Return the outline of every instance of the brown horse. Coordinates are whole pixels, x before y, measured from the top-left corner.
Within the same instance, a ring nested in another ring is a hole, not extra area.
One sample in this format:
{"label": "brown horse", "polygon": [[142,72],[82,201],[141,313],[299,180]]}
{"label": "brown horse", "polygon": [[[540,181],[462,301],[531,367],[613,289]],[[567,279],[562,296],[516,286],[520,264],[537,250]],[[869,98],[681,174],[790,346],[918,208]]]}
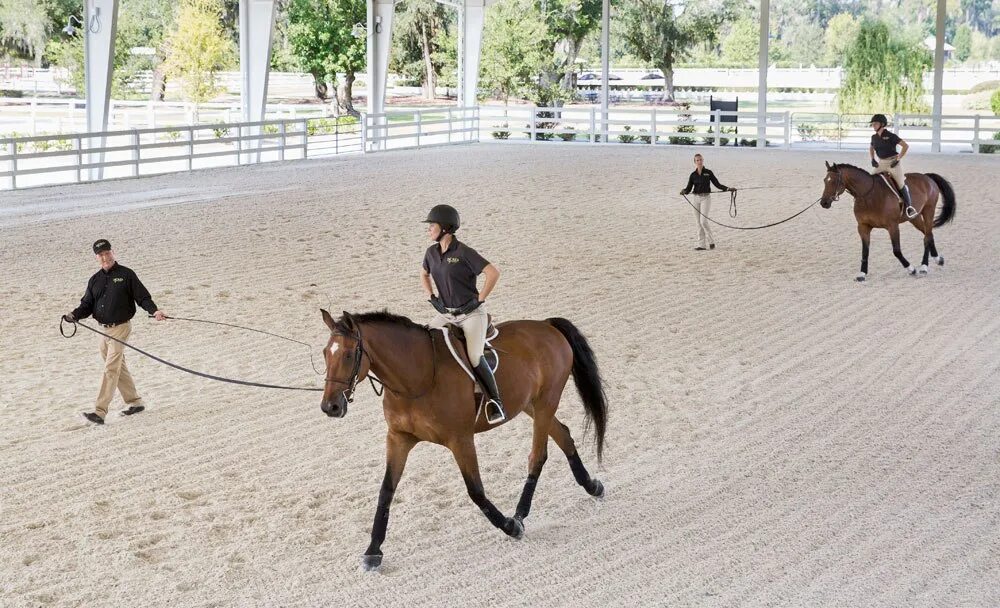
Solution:
{"label": "brown horse", "polygon": [[[906,174],[906,181],[917,216],[908,220],[902,212],[898,196],[880,177],[856,166],[845,164],[827,164],[824,189],[820,202],[821,206],[829,209],[845,190],[855,198],[854,213],[857,220],[857,228],[862,241],[862,256],[861,269],[855,280],[862,282],[867,278],[870,235],[873,228],[883,228],[889,232],[894,255],[910,275],[927,273],[929,256],[933,256],[938,265],[944,265],[944,257],[938,255],[933,236],[933,228],[940,227],[953,219],[956,211],[955,195],[950,183],[939,175],[931,173],[927,174],[911,173]],[[910,221],[924,236],[924,253],[920,268],[914,268],[901,253],[899,224]],[[943,199],[941,213],[934,217],[939,194]]]}
{"label": "brown horse", "polygon": [[480,476],[473,434],[493,429],[477,412],[473,381],[451,356],[440,332],[383,311],[356,315],[346,313],[337,321],[325,310],[320,311],[332,334],[324,352],[327,378],[321,408],[329,417],[344,417],[357,385],[373,373],[384,387],[383,408],[388,427],[386,469],[378,499],[370,544],[361,562],[366,571],[380,567],[390,505],[410,451],[420,441],[434,442],[451,450],[464,479],[469,496],[493,525],[512,537],[521,539],[537,481],[547,457],[547,440],[550,436],[566,455],[576,480],[591,496],[601,498],[605,492],[602,483],[590,477],[579,456],[569,430],[555,416],[565,384],[572,373],[589,422],[594,424],[598,458],[602,455],[607,418],[607,403],[595,357],[585,337],[568,320],[556,318],[539,321],[513,321],[498,325],[499,337],[492,342],[502,356],[496,377],[509,421],[522,411],[533,419],[532,447],[528,460],[528,474],[513,518],[507,518],[486,498]]}

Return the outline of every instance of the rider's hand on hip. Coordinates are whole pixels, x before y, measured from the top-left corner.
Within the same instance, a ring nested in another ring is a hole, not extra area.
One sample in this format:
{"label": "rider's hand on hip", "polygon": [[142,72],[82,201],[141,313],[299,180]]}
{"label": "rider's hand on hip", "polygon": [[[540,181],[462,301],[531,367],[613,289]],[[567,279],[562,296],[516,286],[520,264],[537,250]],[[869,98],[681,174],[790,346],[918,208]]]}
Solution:
{"label": "rider's hand on hip", "polygon": [[878,167],[878,163],[876,159],[872,158],[871,161],[871,165],[873,168],[877,168]]}
{"label": "rider's hand on hip", "polygon": [[447,314],[448,311],[443,302],[436,295],[432,295],[428,301],[435,309],[438,312],[442,314]]}

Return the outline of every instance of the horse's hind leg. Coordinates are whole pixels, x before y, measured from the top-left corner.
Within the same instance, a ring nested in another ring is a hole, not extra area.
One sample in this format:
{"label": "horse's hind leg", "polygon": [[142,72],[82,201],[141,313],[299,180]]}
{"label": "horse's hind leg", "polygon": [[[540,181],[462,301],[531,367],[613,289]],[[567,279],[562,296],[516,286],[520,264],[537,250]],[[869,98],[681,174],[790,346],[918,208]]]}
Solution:
{"label": "horse's hind leg", "polygon": [[890,236],[894,255],[900,262],[909,275],[913,275],[916,273],[916,269],[910,264],[901,251],[899,226],[896,224],[891,224],[888,229]]}
{"label": "horse's hind leg", "polygon": [[581,460],[568,428],[554,417],[549,427],[549,434],[566,455],[571,469],[576,480],[591,496],[601,498],[604,494],[604,488],[602,483],[589,475]]}
{"label": "horse's hind leg", "polygon": [[505,517],[485,495],[480,475],[473,436],[469,435],[458,440],[449,446],[454,456],[462,474],[470,497],[494,526],[514,538],[522,538],[524,530],[523,524],[516,519]]}
{"label": "horse's hind leg", "polygon": [[528,475],[517,505],[514,518],[522,522],[529,515],[534,492],[543,467],[547,459],[548,429],[553,419],[553,413],[549,408],[536,407],[525,410],[533,418],[533,427],[532,448],[529,456]]}
{"label": "horse's hind leg", "polygon": [[416,437],[409,434],[390,431],[387,435],[387,461],[385,474],[380,491],[377,508],[371,535],[371,542],[363,558],[362,565],[364,569],[369,571],[377,569],[382,564],[382,555],[381,546],[385,538],[391,501],[406,463],[408,454],[418,441]]}

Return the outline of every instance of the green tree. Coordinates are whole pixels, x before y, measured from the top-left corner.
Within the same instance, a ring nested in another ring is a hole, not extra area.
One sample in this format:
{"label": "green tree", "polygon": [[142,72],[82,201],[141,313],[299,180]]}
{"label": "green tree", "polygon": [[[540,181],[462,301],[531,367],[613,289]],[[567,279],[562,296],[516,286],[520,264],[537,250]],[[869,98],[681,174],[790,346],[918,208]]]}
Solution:
{"label": "green tree", "polygon": [[[366,0],[292,0],[288,7],[288,22],[287,37],[291,50],[301,67],[313,76],[315,93],[320,100],[328,99],[328,82],[337,83],[337,110],[358,117],[359,113],[353,106],[353,87],[357,71],[364,69],[366,58],[366,41],[364,36],[356,37],[351,34],[355,23],[364,23],[366,18]],[[344,74],[340,80],[337,74]]]}
{"label": "green tree", "polygon": [[484,26],[480,71],[481,87],[492,91],[506,103],[513,96],[529,98],[545,62],[543,42],[546,36],[546,28],[531,1],[518,0],[496,3],[488,9]]}
{"label": "green tree", "polygon": [[0,47],[11,55],[33,60],[37,67],[42,66],[42,58],[52,25],[47,14],[48,4],[45,0],[0,0]]}
{"label": "green tree", "polygon": [[967,24],[960,24],[957,29],[952,43],[955,48],[954,55],[955,59],[959,62],[964,62],[969,59],[972,49],[972,30]]}
{"label": "green tree", "polygon": [[852,45],[860,27],[860,22],[852,15],[848,13],[838,13],[828,22],[824,36],[824,47],[823,64],[830,66],[842,66],[847,51]]}
{"label": "green tree", "polygon": [[449,56],[447,48],[453,45],[447,43],[452,11],[434,0],[405,0],[397,8],[394,18],[393,51],[391,55],[391,69],[421,84],[424,98],[430,100],[435,99],[435,91],[439,79],[446,70],[457,69],[457,57]]}
{"label": "green tree", "polygon": [[816,23],[804,16],[800,16],[790,22],[781,34],[781,43],[785,51],[785,61],[798,65],[814,65],[822,63],[823,53],[823,48],[820,43],[824,35],[823,29]]}
{"label": "green tree", "polygon": [[697,45],[716,42],[719,27],[728,17],[732,9],[728,2],[720,5],[708,2],[690,3],[680,16],[675,16],[673,4],[666,0],[632,0],[621,7],[620,19],[623,23],[626,46],[631,53],[641,60],[656,67],[663,73],[665,82],[665,99],[670,101],[674,99],[673,67],[676,62],[689,56]]}
{"label": "green tree", "polygon": [[546,34],[543,40],[547,59],[534,94],[539,105],[559,104],[562,100],[572,98],[574,85],[572,76],[576,68],[576,61],[586,37],[592,33],[600,30],[602,11],[602,0],[534,0],[533,5],[534,9],[542,18]]}
{"label": "green tree", "polygon": [[726,63],[742,67],[755,66],[758,60],[759,48],[759,23],[748,17],[742,17],[735,22],[722,43],[722,58]]}
{"label": "green tree", "polygon": [[231,40],[226,38],[221,27],[222,5],[221,0],[182,0],[178,9],[176,20],[166,39],[167,56],[164,67],[166,75],[179,81],[184,99],[197,103],[208,101],[221,92],[216,82],[216,73],[233,64],[235,53]]}
{"label": "green tree", "polygon": [[917,40],[892,38],[885,22],[866,20],[861,24],[858,34],[845,57],[843,81],[837,99],[840,113],[870,113],[923,112],[928,109],[922,99],[924,72],[931,68],[931,55]]}
{"label": "green tree", "polygon": [[993,93],[990,98],[991,108],[995,116],[1000,116],[1000,89],[996,89]]}

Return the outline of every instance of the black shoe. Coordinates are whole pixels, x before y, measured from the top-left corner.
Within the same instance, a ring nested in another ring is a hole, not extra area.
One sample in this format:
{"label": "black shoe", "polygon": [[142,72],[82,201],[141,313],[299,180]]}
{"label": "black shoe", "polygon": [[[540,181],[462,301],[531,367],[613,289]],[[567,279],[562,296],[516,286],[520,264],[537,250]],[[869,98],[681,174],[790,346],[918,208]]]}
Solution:
{"label": "black shoe", "polygon": [[709,246],[710,251],[711,250],[714,250],[716,247],[717,246],[713,243],[712,242]]}
{"label": "black shoe", "polygon": [[128,416],[142,412],[146,408],[142,405],[133,405],[126,409],[121,412],[122,415]]}
{"label": "black shoe", "polygon": [[91,412],[84,412],[83,415],[87,420],[95,424],[101,425],[105,424],[105,420],[95,413]]}
{"label": "black shoe", "polygon": [[698,246],[694,248],[697,251],[702,251],[707,250],[705,247],[701,246]]}

